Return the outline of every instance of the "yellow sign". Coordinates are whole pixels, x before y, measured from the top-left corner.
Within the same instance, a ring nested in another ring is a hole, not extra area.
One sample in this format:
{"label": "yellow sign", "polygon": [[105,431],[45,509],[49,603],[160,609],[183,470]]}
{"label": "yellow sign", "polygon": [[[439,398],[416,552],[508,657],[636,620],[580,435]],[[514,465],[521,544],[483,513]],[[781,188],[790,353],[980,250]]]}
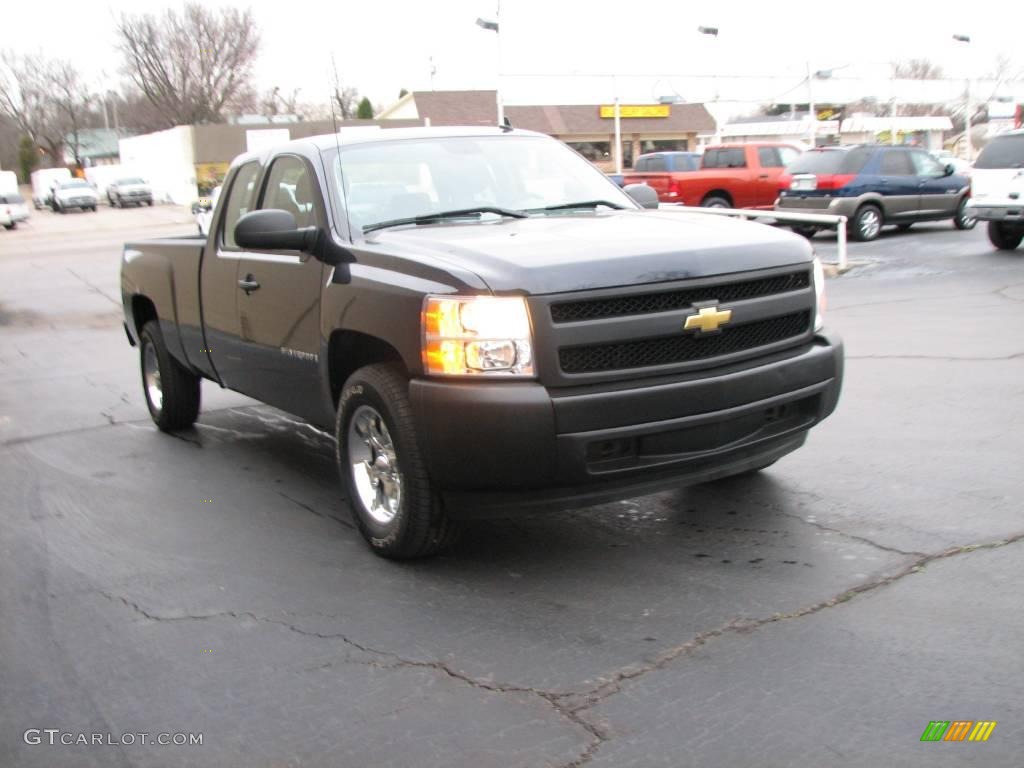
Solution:
{"label": "yellow sign", "polygon": [[[666,104],[661,104],[657,105],[619,105],[620,118],[666,118],[670,116],[670,105]],[[600,105],[600,118],[615,118],[615,105]]]}

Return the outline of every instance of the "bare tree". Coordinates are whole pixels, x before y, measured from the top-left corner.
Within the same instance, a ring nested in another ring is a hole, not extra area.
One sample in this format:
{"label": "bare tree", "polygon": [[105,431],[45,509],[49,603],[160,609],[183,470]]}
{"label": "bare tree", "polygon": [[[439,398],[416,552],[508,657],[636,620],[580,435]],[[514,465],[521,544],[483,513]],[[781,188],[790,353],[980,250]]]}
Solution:
{"label": "bare tree", "polygon": [[941,79],[944,75],[942,67],[927,59],[919,58],[914,58],[907,60],[891,62],[892,76],[897,79],[907,79],[922,80]]}
{"label": "bare tree", "polygon": [[332,98],[340,119],[346,120],[355,118],[358,110],[359,95],[356,88],[342,86],[335,81]]}
{"label": "bare tree", "polygon": [[96,115],[90,108],[92,97],[80,79],[77,71],[69,62],[46,58],[40,54],[19,56],[6,51],[2,57],[3,71],[0,77],[0,113],[12,120],[25,135],[48,155],[54,165],[63,165],[65,148],[69,149],[77,164],[81,166],[81,130],[95,125]]}
{"label": "bare tree", "polygon": [[260,43],[260,36],[252,11],[224,8],[214,11],[194,2],[186,2],[180,14],[171,9],[162,14],[121,15],[116,27],[128,77],[157,110],[165,127],[183,124],[219,122],[239,98],[252,96],[251,81]]}

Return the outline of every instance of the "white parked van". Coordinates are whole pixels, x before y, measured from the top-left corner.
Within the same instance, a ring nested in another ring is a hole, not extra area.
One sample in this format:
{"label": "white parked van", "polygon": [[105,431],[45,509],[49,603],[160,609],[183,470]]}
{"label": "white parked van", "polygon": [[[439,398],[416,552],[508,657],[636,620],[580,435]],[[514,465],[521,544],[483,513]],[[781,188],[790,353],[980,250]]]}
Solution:
{"label": "white parked van", "polygon": [[52,189],[60,183],[71,180],[72,176],[71,171],[66,168],[54,168],[52,169],[40,169],[31,174],[32,193],[34,206],[37,210],[52,205]]}
{"label": "white parked van", "polygon": [[993,245],[1002,250],[1014,250],[1024,239],[1024,128],[997,136],[987,144],[975,162],[971,178],[971,194],[970,209],[978,220],[988,222],[988,236]]}

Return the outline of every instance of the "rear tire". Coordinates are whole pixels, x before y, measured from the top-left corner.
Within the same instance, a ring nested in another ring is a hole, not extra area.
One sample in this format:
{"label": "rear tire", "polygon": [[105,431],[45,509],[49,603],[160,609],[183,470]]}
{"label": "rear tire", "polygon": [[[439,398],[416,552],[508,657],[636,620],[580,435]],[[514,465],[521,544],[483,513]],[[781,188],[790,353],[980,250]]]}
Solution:
{"label": "rear tire", "polygon": [[971,230],[977,225],[977,220],[974,216],[970,214],[967,207],[968,200],[966,197],[961,200],[957,207],[956,212],[953,218],[953,223],[956,229],[961,230]]}
{"label": "rear tire", "polygon": [[733,206],[727,198],[716,195],[710,195],[701,202],[701,207],[712,208],[732,208]]}
{"label": "rear tire", "polygon": [[851,238],[857,241],[866,242],[875,240],[880,234],[884,221],[881,209],[877,206],[872,204],[863,204],[856,212],[849,224]]}
{"label": "rear tire", "polygon": [[1000,222],[989,222],[988,227],[988,236],[991,242],[997,249],[1011,251],[1016,249],[1024,238],[1024,225],[1013,226]]}
{"label": "rear tire", "polygon": [[418,442],[408,391],[408,379],[396,364],[375,364],[358,369],[346,382],[339,401],[336,420],[337,462],[342,482],[349,495],[354,517],[361,534],[376,554],[393,559],[413,559],[434,554],[449,544],[456,534],[456,527],[446,514],[439,494],[432,488]]}
{"label": "rear tire", "polygon": [[170,432],[186,429],[194,424],[198,416],[200,404],[200,378],[186,369],[172,357],[166,347],[157,321],[148,321],[143,327],[140,337],[140,363],[142,375],[144,396],[153,421],[161,431]]}

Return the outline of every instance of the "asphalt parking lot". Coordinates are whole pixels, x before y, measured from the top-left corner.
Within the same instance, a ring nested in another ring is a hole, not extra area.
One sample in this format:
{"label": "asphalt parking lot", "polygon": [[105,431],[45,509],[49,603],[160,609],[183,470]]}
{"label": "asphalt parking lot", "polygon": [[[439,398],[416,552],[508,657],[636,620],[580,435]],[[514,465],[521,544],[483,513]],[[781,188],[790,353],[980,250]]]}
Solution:
{"label": "asphalt parking lot", "polygon": [[[331,438],[277,411],[204,383],[204,411],[195,430],[171,438],[152,427],[143,401],[136,357],[121,328],[117,270],[122,240],[191,231],[188,211],[159,207],[57,216],[43,210],[17,230],[0,236],[0,766],[655,766],[1018,766],[1024,741],[1024,619],[1020,585],[1024,531],[1024,252],[994,252],[982,229],[957,233],[949,223],[927,224],[850,247],[851,272],[829,282],[828,324],[845,336],[848,368],[838,412],[813,432],[806,446],[759,476],[560,514],[475,523],[451,552],[426,562],[395,564],[371,555],[352,525],[335,475]],[[27,744],[28,728],[75,734],[202,733],[201,746]],[[998,721],[985,743],[920,742],[932,720]],[[835,257],[835,236],[820,235],[813,242],[826,259]]]}

